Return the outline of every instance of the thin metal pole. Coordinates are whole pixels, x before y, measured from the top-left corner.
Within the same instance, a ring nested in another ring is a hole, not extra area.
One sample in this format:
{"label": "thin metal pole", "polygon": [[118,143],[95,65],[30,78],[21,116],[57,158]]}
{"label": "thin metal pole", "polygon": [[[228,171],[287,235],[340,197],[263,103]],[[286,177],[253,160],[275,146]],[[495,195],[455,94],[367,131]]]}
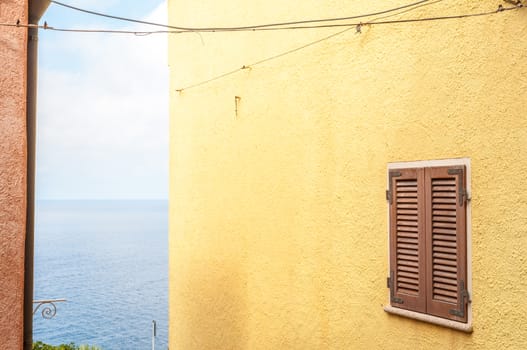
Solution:
{"label": "thin metal pole", "polygon": [[156,322],[154,319],[152,322],[152,350],[155,350],[155,340],[157,331]]}
{"label": "thin metal pole", "polygon": [[33,290],[34,286],[33,282],[34,230],[34,193],[35,171],[36,107],[36,97],[37,87],[36,83],[37,75],[38,28],[28,28],[27,51],[27,120],[27,194],[25,251],[24,294],[24,350],[32,350],[33,314]]}
{"label": "thin metal pole", "polygon": [[[33,316],[33,291],[34,285],[33,280],[34,276],[34,232],[35,190],[35,177],[36,131],[37,86],[38,52],[38,28],[29,28],[27,39],[27,67],[26,102],[27,156],[27,194],[25,251],[24,292],[24,318],[23,341],[23,350],[32,350]],[[49,5],[51,0],[30,0],[28,3],[28,21],[33,24],[37,24]]]}

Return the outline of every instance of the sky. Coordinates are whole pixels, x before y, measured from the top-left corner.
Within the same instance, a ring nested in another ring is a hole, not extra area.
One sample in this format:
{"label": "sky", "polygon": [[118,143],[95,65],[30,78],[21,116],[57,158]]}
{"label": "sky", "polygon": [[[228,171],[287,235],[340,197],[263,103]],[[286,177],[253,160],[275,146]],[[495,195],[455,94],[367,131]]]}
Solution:
{"label": "sky", "polygon": [[[144,36],[105,34],[65,33],[39,30],[39,65],[37,119],[37,152],[36,199],[167,199],[168,189],[168,94],[167,38],[165,34]],[[66,4],[109,14],[163,23],[167,22],[166,0],[62,0]],[[40,21],[54,27],[150,30],[155,28],[102,18],[64,8],[52,3]]]}

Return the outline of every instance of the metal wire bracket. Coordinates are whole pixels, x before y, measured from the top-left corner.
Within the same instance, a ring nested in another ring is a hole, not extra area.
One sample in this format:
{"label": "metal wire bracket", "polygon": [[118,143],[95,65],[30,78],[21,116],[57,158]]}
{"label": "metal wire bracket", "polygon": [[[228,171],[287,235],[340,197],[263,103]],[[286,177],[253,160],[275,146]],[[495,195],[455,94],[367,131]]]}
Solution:
{"label": "metal wire bracket", "polygon": [[35,315],[39,310],[42,306],[41,314],[44,319],[51,319],[55,316],[57,312],[57,308],[55,304],[56,303],[62,302],[66,302],[68,300],[64,299],[51,299],[47,300],[34,300],[33,303],[34,304],[33,315]]}

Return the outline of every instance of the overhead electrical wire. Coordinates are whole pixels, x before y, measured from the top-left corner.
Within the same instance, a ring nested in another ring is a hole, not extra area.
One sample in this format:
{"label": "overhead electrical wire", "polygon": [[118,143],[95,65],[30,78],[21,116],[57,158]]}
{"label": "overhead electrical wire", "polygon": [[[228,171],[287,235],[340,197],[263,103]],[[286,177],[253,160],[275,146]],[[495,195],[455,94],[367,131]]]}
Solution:
{"label": "overhead electrical wire", "polygon": [[133,34],[139,36],[162,33],[168,33],[165,31],[158,31],[144,32],[140,31],[120,30],[94,29],[83,29],[61,28],[49,26],[46,22],[44,25],[33,24],[11,23],[0,23],[0,27],[10,27],[31,28],[35,28],[52,31],[63,32],[86,33],[97,33],[120,34]]}
{"label": "overhead electrical wire", "polygon": [[413,11],[421,7],[429,6],[443,1],[445,0],[434,0],[434,1],[421,4],[406,9],[395,13],[391,13],[384,16],[377,17],[367,22],[370,23],[370,24],[380,20],[400,15],[409,12]]}
{"label": "overhead electrical wire", "polygon": [[[265,27],[261,28],[230,30],[224,30],[228,32],[245,31],[265,31],[288,30],[315,29],[341,27],[353,27],[365,25],[382,25],[412,23],[434,21],[458,19],[486,16],[506,11],[519,9],[524,6],[521,3],[513,7],[504,7],[500,4],[497,10],[485,12],[468,14],[430,17],[410,19],[406,19],[382,21],[374,20],[363,22],[344,23],[306,26]],[[85,33],[131,34],[138,36],[144,36],[154,34],[176,34],[189,33],[222,32],[222,30],[211,29],[207,30],[198,30],[194,31],[188,30],[166,30],[148,31],[126,30],[92,29],[63,28],[50,26],[46,22],[44,25],[26,24],[0,23],[0,26],[11,27],[18,27],[37,28],[46,30],[62,32]],[[429,4],[423,4],[414,8],[426,5]],[[393,15],[382,17],[382,18],[391,17]],[[413,8],[402,11],[407,12]]]}
{"label": "overhead electrical wire", "polygon": [[176,92],[181,93],[186,90],[201,86],[250,68],[268,61],[276,59],[303,49],[317,44],[345,33],[355,28],[359,34],[361,31],[361,27],[381,24],[412,23],[412,22],[427,21],[442,20],[458,18],[468,18],[473,17],[486,16],[500,12],[512,10],[524,6],[520,4],[515,7],[504,7],[500,5],[496,11],[491,11],[487,12],[454,16],[450,16],[434,17],[418,19],[383,21],[378,20],[389,17],[396,16],[410,11],[422,6],[429,5],[443,1],[444,0],[437,0],[431,3],[414,7],[414,8],[405,10],[398,13],[377,18],[365,23],[360,23],[348,24],[349,28],[343,30],[309,43],[284,52],[255,62],[227,72],[211,78],[195,83],[186,86],[175,90]]}
{"label": "overhead electrical wire", "polygon": [[35,24],[22,24],[18,22],[16,23],[0,23],[0,26],[7,27],[14,27],[31,28],[42,28],[42,26]]}
{"label": "overhead electrical wire", "polygon": [[255,66],[284,56],[314,45],[332,38],[344,33],[352,29],[352,27],[332,34],[315,41],[309,43],[281,53],[252,63],[222,74],[206,80],[183,87],[185,88],[176,89],[176,92],[180,92],[206,84],[225,77],[236,73],[242,70],[249,69]]}
{"label": "overhead electrical wire", "polygon": [[[270,57],[265,58],[248,65],[244,65],[241,67],[219,75],[212,78],[195,83],[175,90],[180,93],[186,90],[200,86],[220,79],[236,73],[240,71],[245,69],[249,69],[254,66],[276,59],[301,50],[340,35],[354,28],[352,27],[346,29],[332,34],[306,44]],[[398,15],[415,9],[422,6],[429,5],[439,2],[444,0],[437,0],[432,3],[424,4],[393,14],[379,18],[377,19],[383,19],[389,17]],[[372,22],[376,20],[374,19]]]}
{"label": "overhead electrical wire", "polygon": [[124,21],[142,24],[146,25],[162,27],[176,30],[197,32],[195,31],[205,32],[228,31],[250,30],[273,27],[287,26],[303,24],[340,21],[358,19],[368,17],[376,16],[400,10],[421,4],[431,1],[429,0],[422,0],[398,7],[372,13],[343,17],[320,19],[314,19],[293,21],[262,24],[243,26],[221,27],[190,27],[176,26],[145,21],[141,20],[106,14],[99,12],[84,9],[60,2],[59,1],[51,0],[51,3],[77,11],[103,17]]}
{"label": "overhead electrical wire", "polygon": [[310,26],[292,26],[276,28],[267,28],[255,29],[255,31],[285,30],[312,29],[325,28],[348,27],[360,25],[378,25],[397,24],[410,23],[457,19],[486,16],[509,10],[516,10],[521,6],[511,7],[504,7],[500,6],[497,10],[485,12],[468,14],[457,15],[441,16],[421,18],[380,21],[374,20],[366,22],[343,23],[337,24],[316,25]]}
{"label": "overhead electrical wire", "polygon": [[[60,28],[49,26],[45,21],[44,25],[16,23],[0,23],[0,26],[11,27],[39,28],[41,29],[62,32],[89,33],[132,34],[138,36],[154,34],[174,34],[211,32],[256,31],[289,30],[343,27],[348,28],[301,46],[273,56],[263,59],[197,83],[192,84],[175,90],[181,92],[217,80],[271,60],[290,54],[342,34],[354,28],[360,33],[362,26],[384,25],[460,19],[487,16],[506,11],[514,10],[523,7],[522,1],[517,1],[513,7],[504,7],[500,4],[497,10],[484,12],[458,15],[442,16],[409,19],[381,20],[415,10],[420,7],[434,4],[444,0],[436,0],[431,2],[424,0],[400,7],[371,14],[339,18],[265,24],[249,27],[195,28],[176,27],[153,23],[96,13],[90,11],[77,8],[51,0],[51,2],[85,12],[121,20],[127,20],[144,24],[154,25],[181,29],[175,30],[141,31],[123,30],[91,29]],[[293,24],[312,23],[330,21],[340,21],[344,19],[369,17],[378,14],[385,14],[400,11],[364,22],[340,23],[298,26]]]}

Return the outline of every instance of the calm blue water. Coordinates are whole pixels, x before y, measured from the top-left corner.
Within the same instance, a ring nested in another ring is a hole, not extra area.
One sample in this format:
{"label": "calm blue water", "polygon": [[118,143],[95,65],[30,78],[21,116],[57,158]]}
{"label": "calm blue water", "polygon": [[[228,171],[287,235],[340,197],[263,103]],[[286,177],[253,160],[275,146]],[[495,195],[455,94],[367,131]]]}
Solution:
{"label": "calm blue water", "polygon": [[167,215],[167,201],[38,201],[36,209],[35,250],[35,299],[65,298],[68,302],[58,304],[57,316],[49,321],[36,314],[34,318],[34,340],[40,340],[51,344],[70,343],[100,345],[104,350],[121,349],[151,349],[151,332],[152,320],[156,320],[158,326],[156,349],[167,349],[168,272]]}

